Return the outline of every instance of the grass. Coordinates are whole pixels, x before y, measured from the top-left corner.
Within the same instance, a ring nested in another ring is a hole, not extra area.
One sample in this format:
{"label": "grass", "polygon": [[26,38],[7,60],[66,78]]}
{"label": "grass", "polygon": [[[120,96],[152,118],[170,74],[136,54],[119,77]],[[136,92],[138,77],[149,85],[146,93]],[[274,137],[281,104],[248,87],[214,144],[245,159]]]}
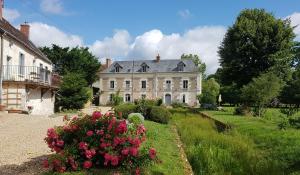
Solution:
{"label": "grass", "polygon": [[266,114],[264,118],[250,117],[242,117],[244,116],[233,115],[233,108],[226,108],[226,112],[214,111],[206,111],[207,114],[218,120],[231,125],[242,135],[251,139],[255,144],[258,149],[262,150],[269,159],[277,163],[277,165],[282,173],[286,174],[293,173],[300,173],[300,130],[289,128],[285,130],[281,130],[277,127],[280,121],[280,115],[279,109],[268,109]]}
{"label": "grass", "polygon": [[[180,175],[184,174],[184,164],[181,159],[180,155],[175,139],[175,134],[172,129],[170,125],[165,125],[149,121],[145,121],[145,126],[147,130],[147,141],[143,144],[150,145],[156,149],[158,157],[161,161],[160,163],[156,163],[145,168],[145,174],[167,174]],[[116,169],[111,170],[109,169],[98,169],[96,170],[87,171],[69,172],[61,174],[63,175],[92,175],[101,174],[105,175],[112,174],[120,170]],[[43,175],[55,175],[55,173],[49,172]],[[128,174],[128,172],[124,172],[124,174]]]}
{"label": "grass", "polygon": [[198,175],[211,174],[278,174],[278,168],[273,166],[277,163],[266,158],[261,150],[257,149],[252,140],[243,136],[234,130],[224,133],[219,133],[215,125],[211,120],[202,118],[199,114],[195,114],[181,111],[174,112],[173,110],[173,121],[177,126],[179,132],[189,161],[193,169],[193,172]]}

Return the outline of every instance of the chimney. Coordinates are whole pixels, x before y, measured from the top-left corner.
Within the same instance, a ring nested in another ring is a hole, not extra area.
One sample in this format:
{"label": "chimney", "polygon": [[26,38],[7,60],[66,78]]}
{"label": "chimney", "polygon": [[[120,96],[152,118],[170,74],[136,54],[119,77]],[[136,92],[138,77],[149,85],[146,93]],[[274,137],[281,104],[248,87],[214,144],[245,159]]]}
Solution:
{"label": "chimney", "polygon": [[25,35],[27,39],[29,39],[30,31],[30,26],[26,21],[25,23],[20,25],[20,31]]}
{"label": "chimney", "polygon": [[111,65],[112,61],[110,58],[106,58],[106,68],[107,68]]}
{"label": "chimney", "polygon": [[159,62],[160,60],[160,56],[159,53],[156,57],[156,60],[154,61]]}
{"label": "chimney", "polygon": [[4,0],[0,0],[0,20],[2,20],[3,16],[4,4]]}

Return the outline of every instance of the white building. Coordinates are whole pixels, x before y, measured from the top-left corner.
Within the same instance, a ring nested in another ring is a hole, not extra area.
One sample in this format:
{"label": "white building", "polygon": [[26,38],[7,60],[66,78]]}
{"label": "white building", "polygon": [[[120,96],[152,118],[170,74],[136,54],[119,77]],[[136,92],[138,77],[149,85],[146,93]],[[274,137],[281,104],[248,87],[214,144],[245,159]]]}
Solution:
{"label": "white building", "polygon": [[57,88],[53,77],[59,77],[57,76],[53,76],[52,71],[52,64],[50,60],[29,40],[30,28],[29,24],[22,24],[19,30],[14,27],[6,20],[2,16],[3,9],[2,8],[3,0],[0,0],[0,41],[1,51],[0,56],[1,74],[2,80],[0,90],[0,94],[2,94],[0,101],[2,110],[4,109],[10,111],[20,112],[25,111],[31,111],[32,114],[49,115],[54,113],[54,101],[55,91]]}

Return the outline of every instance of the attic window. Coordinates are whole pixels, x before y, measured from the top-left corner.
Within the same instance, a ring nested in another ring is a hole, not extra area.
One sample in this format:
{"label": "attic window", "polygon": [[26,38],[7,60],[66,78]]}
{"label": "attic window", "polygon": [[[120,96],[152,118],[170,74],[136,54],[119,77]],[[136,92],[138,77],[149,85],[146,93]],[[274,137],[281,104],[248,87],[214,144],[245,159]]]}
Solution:
{"label": "attic window", "polygon": [[184,70],[185,65],[182,61],[178,63],[177,67],[178,71],[184,71]]}
{"label": "attic window", "polygon": [[145,63],[144,63],[140,66],[142,66],[141,72],[147,72],[147,68],[149,68],[149,66]]}
{"label": "attic window", "polygon": [[120,72],[120,67],[116,67],[115,70],[115,72]]}
{"label": "attic window", "polygon": [[114,66],[115,70],[115,72],[120,72],[120,68],[121,70],[122,68],[117,62]]}

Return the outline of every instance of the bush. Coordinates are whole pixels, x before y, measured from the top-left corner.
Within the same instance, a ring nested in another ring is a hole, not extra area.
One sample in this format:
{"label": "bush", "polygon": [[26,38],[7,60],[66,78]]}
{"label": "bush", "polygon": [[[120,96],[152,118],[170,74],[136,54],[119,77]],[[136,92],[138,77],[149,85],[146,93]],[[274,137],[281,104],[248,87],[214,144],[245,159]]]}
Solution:
{"label": "bush", "polygon": [[145,123],[144,122],[144,118],[142,114],[138,113],[131,113],[130,115],[129,113],[128,120],[129,122],[134,124],[137,125]]}
{"label": "bush", "polygon": [[176,101],[174,102],[170,105],[174,108],[182,108],[188,106],[186,104]]}
{"label": "bush", "polygon": [[157,99],[157,106],[161,106],[163,103],[163,102],[162,98],[158,98],[160,99]]}
{"label": "bush", "polygon": [[246,116],[247,115],[251,115],[251,108],[245,105],[241,105],[241,106],[235,108],[234,114],[237,115],[242,115]]}
{"label": "bush", "polygon": [[300,129],[300,117],[290,117],[289,119],[289,123],[291,127],[298,129]]}
{"label": "bush", "polygon": [[76,117],[71,120],[64,126],[48,129],[47,136],[45,140],[51,150],[55,152],[55,154],[50,156],[47,160],[44,161],[44,167],[52,169],[53,171],[64,172],[68,170],[73,171],[81,169],[87,169],[99,167],[115,167],[120,166],[128,170],[134,171],[134,169],[146,164],[156,157],[156,152],[154,148],[140,147],[146,138],[145,127],[142,125],[127,125],[125,120],[117,120],[112,113],[103,115],[99,112],[94,112],[91,117],[87,115],[81,118]]}
{"label": "bush", "polygon": [[142,114],[147,120],[150,116],[151,109],[153,106],[157,106],[157,101],[153,100],[150,100],[142,98],[143,99],[137,100],[135,102],[136,106],[137,104],[137,108],[136,112],[142,113]]}
{"label": "bush", "polygon": [[122,104],[114,107],[114,109],[115,113],[118,118],[122,118],[122,117],[126,119],[127,119],[128,115],[131,113],[135,113],[137,109],[137,106],[133,104],[129,103],[125,103],[127,104]]}
{"label": "bush", "polygon": [[166,108],[162,107],[153,106],[150,113],[150,117],[149,120],[160,123],[167,124],[169,122],[171,115],[171,114]]}

